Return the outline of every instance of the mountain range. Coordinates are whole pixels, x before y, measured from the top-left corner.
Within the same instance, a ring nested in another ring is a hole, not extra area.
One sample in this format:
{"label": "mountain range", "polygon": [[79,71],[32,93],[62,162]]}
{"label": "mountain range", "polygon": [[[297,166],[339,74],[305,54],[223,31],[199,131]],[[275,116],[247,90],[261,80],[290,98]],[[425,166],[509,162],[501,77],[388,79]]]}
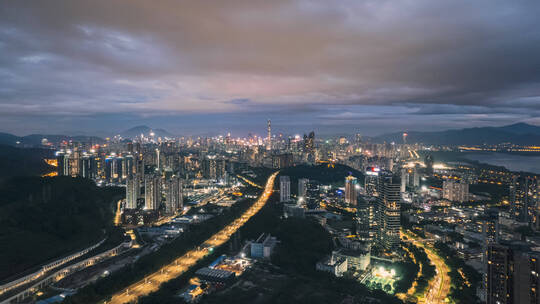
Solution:
{"label": "mountain range", "polygon": [[[42,145],[42,141],[45,137],[50,142],[55,144],[64,141],[85,142],[91,142],[97,144],[105,143],[105,139],[95,136],[83,136],[79,135],[75,136],[65,135],[38,134],[34,134],[23,136],[17,136],[12,134],[0,132],[0,145],[4,145],[24,147],[37,147]],[[176,137],[164,129],[153,129],[147,126],[141,125],[124,131],[119,134],[124,138],[134,138],[143,134],[148,137],[152,131],[155,135],[155,137]]]}
{"label": "mountain range", "polygon": [[12,134],[6,133],[0,133],[0,145],[4,145],[24,147],[34,147],[42,145],[42,140],[46,138],[48,142],[54,143],[58,143],[64,141],[87,142],[97,143],[96,144],[105,142],[105,140],[101,138],[93,136],[74,136],[62,135],[40,134],[33,134],[25,136],[17,136]]}
{"label": "mountain range", "polygon": [[[407,143],[420,143],[438,145],[469,145],[510,143],[522,145],[540,145],[540,127],[524,123],[517,123],[500,127],[482,127],[430,132],[425,132],[415,131],[407,132]],[[403,143],[403,133],[390,133],[375,137],[374,140],[378,142],[390,142]]]}
{"label": "mountain range", "polygon": [[[432,132],[412,131],[408,132],[407,143],[420,143],[438,145],[469,145],[511,143],[522,145],[540,145],[540,126],[537,126],[524,123],[518,123],[500,127],[483,127],[449,130]],[[91,142],[98,144],[106,141],[102,138],[94,136],[45,135],[47,134],[33,134],[25,136],[18,136],[7,133],[0,133],[0,144],[13,146],[30,147],[40,146],[43,138],[47,138],[48,142],[57,143],[62,141]],[[154,129],[144,125],[140,125],[129,129],[118,134],[125,138],[134,138],[141,135],[149,136],[152,131],[155,137],[167,137],[172,138],[176,136],[163,129]],[[403,143],[403,132],[385,134],[371,138],[376,142],[390,142]]]}
{"label": "mountain range", "polygon": [[121,136],[125,138],[134,138],[141,135],[142,134],[146,136],[149,136],[151,132],[153,132],[155,137],[167,137],[171,138],[175,137],[174,135],[163,129],[153,129],[145,125],[139,125],[141,126],[136,126],[120,133]]}

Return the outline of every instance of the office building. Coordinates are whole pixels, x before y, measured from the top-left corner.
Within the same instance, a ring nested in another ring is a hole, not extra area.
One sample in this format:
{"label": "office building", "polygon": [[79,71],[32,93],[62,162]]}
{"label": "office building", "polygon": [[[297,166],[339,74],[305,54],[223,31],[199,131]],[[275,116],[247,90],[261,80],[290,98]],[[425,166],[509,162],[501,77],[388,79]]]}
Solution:
{"label": "office building", "polygon": [[379,178],[378,178],[380,170],[379,168],[375,167],[370,167],[366,168],[365,173],[364,187],[366,195],[371,196],[378,196],[377,187],[378,182]]}
{"label": "office building", "polygon": [[378,189],[379,194],[378,199],[377,213],[378,223],[378,240],[380,245],[385,249],[393,251],[399,248],[400,234],[401,221],[400,223],[401,207],[400,184],[396,177],[384,174],[379,176]]}

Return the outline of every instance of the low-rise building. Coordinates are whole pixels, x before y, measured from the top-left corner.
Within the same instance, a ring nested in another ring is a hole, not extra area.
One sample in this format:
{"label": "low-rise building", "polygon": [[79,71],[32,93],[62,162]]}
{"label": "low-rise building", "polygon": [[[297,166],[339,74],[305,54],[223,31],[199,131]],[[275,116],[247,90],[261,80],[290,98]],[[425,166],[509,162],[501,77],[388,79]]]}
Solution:
{"label": "low-rise building", "polygon": [[262,258],[269,259],[277,242],[277,239],[268,234],[262,233],[257,240],[251,243],[251,258]]}
{"label": "low-rise building", "polygon": [[337,277],[341,277],[346,272],[348,268],[347,259],[342,257],[339,257],[333,254],[316,263],[316,270],[323,271],[331,273]]}

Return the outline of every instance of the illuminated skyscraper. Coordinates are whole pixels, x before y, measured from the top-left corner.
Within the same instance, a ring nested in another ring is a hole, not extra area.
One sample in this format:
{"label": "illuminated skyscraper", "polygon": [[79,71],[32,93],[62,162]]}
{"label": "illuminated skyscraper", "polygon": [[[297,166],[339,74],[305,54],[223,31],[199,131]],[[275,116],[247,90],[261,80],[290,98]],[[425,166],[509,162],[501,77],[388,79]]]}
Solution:
{"label": "illuminated skyscraper", "polygon": [[383,248],[394,251],[394,250],[398,249],[400,240],[400,227],[401,205],[400,184],[396,177],[383,174],[379,176],[378,189],[379,194],[378,199],[377,213],[378,225],[378,241]]}
{"label": "illuminated skyscraper", "polygon": [[359,238],[365,241],[370,241],[371,239],[370,230],[371,232],[372,211],[372,207],[369,201],[361,197],[358,199],[357,210],[357,234]]}
{"label": "illuminated skyscraper", "polygon": [[357,194],[358,185],[358,181],[356,177],[351,176],[347,176],[345,179],[345,203],[353,206],[357,204],[357,198],[358,192]]}
{"label": "illuminated skyscraper", "polygon": [[268,119],[267,124],[267,150],[271,150],[272,148],[271,128],[271,123],[270,119]]}
{"label": "illuminated skyscraper", "polygon": [[380,169],[375,167],[367,167],[365,173],[364,188],[367,196],[378,196],[378,187],[377,189],[378,179]]}
{"label": "illuminated skyscraper", "polygon": [[289,202],[290,200],[290,180],[289,176],[280,176],[280,202]]}

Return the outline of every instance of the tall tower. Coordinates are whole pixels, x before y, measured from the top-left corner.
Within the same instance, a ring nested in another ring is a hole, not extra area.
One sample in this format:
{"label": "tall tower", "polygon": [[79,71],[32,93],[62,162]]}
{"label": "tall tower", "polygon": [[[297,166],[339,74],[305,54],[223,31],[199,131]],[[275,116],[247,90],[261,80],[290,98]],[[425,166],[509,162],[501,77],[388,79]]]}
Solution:
{"label": "tall tower", "polygon": [[267,124],[267,150],[271,150],[272,149],[271,134],[271,121],[272,120],[268,119]]}
{"label": "tall tower", "polygon": [[401,186],[399,181],[393,179],[391,175],[384,175],[379,175],[378,192],[379,192],[378,201],[378,226],[379,234],[378,236],[379,242],[385,249],[394,251],[399,247],[400,237],[399,230],[400,232],[400,209],[401,203],[400,186]]}

